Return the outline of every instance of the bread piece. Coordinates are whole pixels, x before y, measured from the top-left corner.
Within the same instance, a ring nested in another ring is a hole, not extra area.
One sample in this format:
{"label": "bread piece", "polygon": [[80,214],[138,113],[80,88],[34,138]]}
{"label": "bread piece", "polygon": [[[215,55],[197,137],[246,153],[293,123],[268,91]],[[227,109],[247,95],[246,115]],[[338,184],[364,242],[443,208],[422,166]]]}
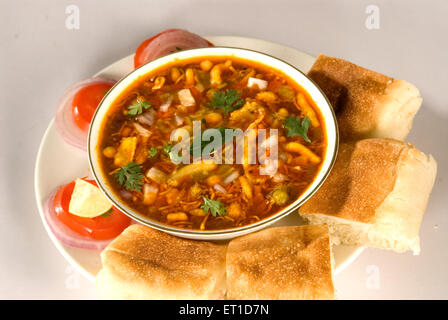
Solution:
{"label": "bread piece", "polygon": [[335,166],[327,179],[318,191],[299,210],[300,215],[313,224],[328,224],[333,241],[337,244],[357,245],[394,250],[400,252],[411,250],[417,255],[420,251],[419,231],[430,193],[434,184],[437,167],[436,163],[432,156],[427,156],[408,143],[390,139],[369,139],[355,142],[341,144]]}
{"label": "bread piece", "polygon": [[356,140],[368,138],[391,138],[402,140],[406,138],[412,126],[412,121],[422,102],[419,91],[415,86],[408,82],[401,80],[397,80],[361,67],[344,60],[327,56],[320,54],[308,74],[319,86],[328,97],[336,113],[341,137],[341,141]]}
{"label": "bread piece", "polygon": [[204,241],[196,241],[178,238],[145,226],[134,224],[129,227],[106,248],[101,254],[103,267],[97,276],[97,287],[99,298],[106,299],[223,299],[225,291],[225,263],[226,245],[222,245]]}
{"label": "bread piece", "polygon": [[334,290],[332,276],[332,263],[329,236],[327,226],[293,226],[270,228],[232,240],[229,244],[227,254],[227,299],[334,299]]}

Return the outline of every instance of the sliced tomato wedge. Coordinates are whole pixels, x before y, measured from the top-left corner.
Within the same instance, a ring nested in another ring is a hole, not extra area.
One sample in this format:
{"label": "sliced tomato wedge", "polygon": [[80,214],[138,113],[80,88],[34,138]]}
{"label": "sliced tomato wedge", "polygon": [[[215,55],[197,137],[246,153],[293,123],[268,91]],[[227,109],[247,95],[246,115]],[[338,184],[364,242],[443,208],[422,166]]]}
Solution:
{"label": "sliced tomato wedge", "polygon": [[[69,206],[71,198],[75,185],[75,180],[66,185],[59,188],[55,196],[53,202],[54,209],[59,220],[65,224],[69,228],[78,234],[94,240],[104,240],[111,239],[119,235],[131,223],[131,219],[116,208],[114,207],[108,212],[98,217],[90,218],[81,217],[74,215],[69,212]],[[96,182],[92,180],[84,180],[96,186],[97,186]]]}
{"label": "sliced tomato wedge", "polygon": [[79,128],[84,131],[87,132],[93,116],[95,111],[105,94],[114,84],[108,83],[100,83],[93,83],[83,87],[74,95],[72,103],[72,112],[74,121]]}
{"label": "sliced tomato wedge", "polygon": [[196,34],[180,29],[169,29],[163,31],[156,35],[142,42],[136,51],[134,58],[134,66],[136,68],[148,62],[166,54],[180,50],[213,46],[212,43]]}

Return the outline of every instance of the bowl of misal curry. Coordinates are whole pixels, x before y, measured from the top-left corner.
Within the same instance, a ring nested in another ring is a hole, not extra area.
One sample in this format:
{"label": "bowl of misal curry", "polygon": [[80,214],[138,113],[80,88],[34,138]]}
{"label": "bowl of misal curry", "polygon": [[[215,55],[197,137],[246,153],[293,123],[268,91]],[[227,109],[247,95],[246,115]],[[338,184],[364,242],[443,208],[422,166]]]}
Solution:
{"label": "bowl of misal curry", "polygon": [[136,221],[180,237],[215,240],[228,239],[261,229],[293,212],[316,192],[328,175],[336,158],[338,145],[338,130],[333,110],[326,97],[315,83],[293,66],[277,58],[252,50],[224,47],[209,47],[174,52],[154,60],[136,69],[118,82],[107,93],[94,114],[88,137],[88,155],[91,171],[99,187],[115,206]]}

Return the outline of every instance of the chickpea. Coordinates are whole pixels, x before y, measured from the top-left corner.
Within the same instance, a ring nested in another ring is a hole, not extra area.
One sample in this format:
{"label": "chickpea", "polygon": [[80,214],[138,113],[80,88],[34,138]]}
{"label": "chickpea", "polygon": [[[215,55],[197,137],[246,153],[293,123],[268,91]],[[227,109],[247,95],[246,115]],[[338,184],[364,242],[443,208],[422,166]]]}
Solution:
{"label": "chickpea", "polygon": [[243,218],[244,213],[241,207],[238,203],[234,202],[233,201],[226,209],[227,213],[230,218],[236,219]]}
{"label": "chickpea", "polygon": [[181,75],[181,73],[179,69],[175,67],[174,66],[171,70],[171,80],[174,82],[178,81],[177,80]]}
{"label": "chickpea", "polygon": [[103,151],[103,155],[108,158],[114,158],[115,155],[117,151],[115,147],[111,146],[104,148]]}
{"label": "chickpea", "polygon": [[220,176],[216,175],[211,175],[213,176],[209,176],[206,180],[207,185],[212,186],[217,185],[215,184],[219,184],[221,183],[221,179]]}
{"label": "chickpea", "polygon": [[281,117],[285,117],[286,118],[289,114],[288,110],[284,108],[280,108],[278,111],[278,113]]}
{"label": "chickpea", "polygon": [[190,86],[194,86],[195,84],[195,79],[194,70],[192,68],[188,68],[186,71],[186,79],[185,81],[186,85]]}
{"label": "chickpea", "polygon": [[201,209],[194,209],[189,212],[192,216],[204,216],[207,214]]}
{"label": "chickpea", "polygon": [[210,125],[216,125],[222,122],[223,119],[221,114],[213,112],[215,113],[206,114],[205,119],[206,123]]}
{"label": "chickpea", "polygon": [[155,80],[154,85],[152,88],[152,90],[156,90],[161,89],[164,85],[165,81],[165,77],[161,76],[157,76]]}
{"label": "chickpea", "polygon": [[168,222],[183,221],[187,221],[188,219],[188,215],[182,212],[178,212],[176,213],[171,213],[167,215],[167,220]]}
{"label": "chickpea", "polygon": [[211,69],[210,73],[210,77],[211,85],[214,87],[218,87],[223,83],[221,75],[224,70],[226,69],[226,65],[224,64],[217,64]]}
{"label": "chickpea", "polygon": [[201,60],[200,66],[203,71],[207,72],[213,67],[213,63],[209,60],[203,60],[202,62]]}

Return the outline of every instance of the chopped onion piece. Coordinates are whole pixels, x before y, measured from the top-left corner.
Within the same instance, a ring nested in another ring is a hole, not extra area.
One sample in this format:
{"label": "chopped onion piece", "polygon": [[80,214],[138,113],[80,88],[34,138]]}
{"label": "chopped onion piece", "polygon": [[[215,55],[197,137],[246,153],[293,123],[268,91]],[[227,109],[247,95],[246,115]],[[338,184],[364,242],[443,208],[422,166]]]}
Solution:
{"label": "chopped onion piece", "polygon": [[191,106],[195,105],[196,102],[189,89],[183,89],[178,92],[178,96],[179,100],[183,106]]}
{"label": "chopped onion piece", "polygon": [[159,189],[159,188],[153,185],[146,183],[143,187],[143,203],[149,205],[154,203],[157,197],[157,196]]}
{"label": "chopped onion piece", "polygon": [[225,185],[229,184],[235,180],[235,179],[239,177],[239,173],[238,171],[234,171],[223,180],[223,184]]}
{"label": "chopped onion piece", "polygon": [[173,98],[171,95],[159,108],[159,111],[163,112],[167,112],[168,110],[171,105]]}
{"label": "chopped onion piece", "polygon": [[250,89],[251,88],[255,85],[261,90],[265,90],[267,88],[268,84],[268,82],[264,80],[256,78],[250,77],[249,77],[247,85]]}
{"label": "chopped onion piece", "polygon": [[277,183],[285,181],[287,177],[284,175],[278,172],[273,176],[273,181]]}
{"label": "chopped onion piece", "polygon": [[146,125],[151,126],[154,124],[156,112],[152,109],[150,109],[150,110],[136,117],[136,120],[142,124]]}
{"label": "chopped onion piece", "polygon": [[219,184],[215,184],[213,187],[215,190],[224,194],[227,193],[226,189],[222,186]]}
{"label": "chopped onion piece", "polygon": [[181,117],[176,114],[175,113],[175,118],[177,126],[181,126],[184,122],[184,118]]}
{"label": "chopped onion piece", "polygon": [[133,123],[133,124],[139,135],[144,136],[142,137],[147,137],[151,136],[151,131],[148,130],[136,122]]}
{"label": "chopped onion piece", "polygon": [[278,160],[274,160],[266,159],[265,163],[262,167],[263,173],[261,174],[266,174],[272,177],[273,176],[277,173],[278,167]]}
{"label": "chopped onion piece", "polygon": [[167,176],[165,173],[158,169],[154,167],[152,167],[146,172],[146,176],[150,179],[159,184],[166,182]]}
{"label": "chopped onion piece", "polygon": [[132,198],[132,193],[128,191],[124,190],[120,190],[119,193],[123,198],[128,200]]}

